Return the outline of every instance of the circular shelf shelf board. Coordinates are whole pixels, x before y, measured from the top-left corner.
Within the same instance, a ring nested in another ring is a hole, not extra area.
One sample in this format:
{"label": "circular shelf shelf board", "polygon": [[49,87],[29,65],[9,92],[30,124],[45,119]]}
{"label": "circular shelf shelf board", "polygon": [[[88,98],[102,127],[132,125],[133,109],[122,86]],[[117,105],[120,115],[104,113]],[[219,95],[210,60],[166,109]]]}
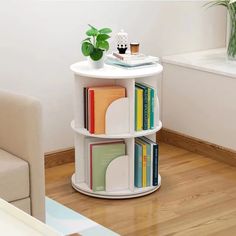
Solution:
{"label": "circular shelf shelf board", "polygon": [[73,188],[77,191],[86,195],[99,198],[110,199],[125,199],[139,197],[147,195],[154,192],[155,191],[160,188],[161,184],[161,177],[162,176],[158,175],[158,186],[154,186],[141,188],[135,188],[134,191],[129,190],[125,190],[113,192],[100,191],[96,192],[92,191],[87,185],[86,183],[75,183],[75,174],[73,174],[71,180]]}
{"label": "circular shelf shelf board", "polygon": [[89,61],[82,61],[71,65],[71,69],[75,74],[80,76],[83,77],[95,78],[110,79],[125,79],[136,78],[152,76],[158,74],[160,74],[163,70],[163,66],[158,63],[148,67],[131,69],[127,69],[105,64],[103,68],[99,69],[92,69],[88,62]]}
{"label": "circular shelf shelf board", "polygon": [[73,120],[71,123],[72,130],[73,129],[76,133],[91,137],[102,138],[132,138],[145,136],[156,133],[157,132],[162,128],[162,123],[163,122],[159,121],[159,125],[157,126],[153,129],[140,131],[132,133],[114,134],[113,136],[112,134],[108,135],[104,134],[100,134],[98,135],[89,133],[89,131],[84,128],[75,128],[75,124]]}

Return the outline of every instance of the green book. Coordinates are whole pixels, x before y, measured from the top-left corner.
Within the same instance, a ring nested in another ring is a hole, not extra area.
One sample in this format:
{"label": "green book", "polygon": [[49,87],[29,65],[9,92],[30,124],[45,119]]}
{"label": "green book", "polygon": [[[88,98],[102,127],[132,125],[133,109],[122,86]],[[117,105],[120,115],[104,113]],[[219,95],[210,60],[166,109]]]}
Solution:
{"label": "green book", "polygon": [[107,144],[95,145],[91,145],[92,150],[90,158],[91,170],[90,169],[92,176],[92,190],[95,191],[104,191],[105,189],[105,183],[106,171],[108,166],[112,160],[120,156],[126,155],[125,154],[125,143],[121,142],[117,143]]}

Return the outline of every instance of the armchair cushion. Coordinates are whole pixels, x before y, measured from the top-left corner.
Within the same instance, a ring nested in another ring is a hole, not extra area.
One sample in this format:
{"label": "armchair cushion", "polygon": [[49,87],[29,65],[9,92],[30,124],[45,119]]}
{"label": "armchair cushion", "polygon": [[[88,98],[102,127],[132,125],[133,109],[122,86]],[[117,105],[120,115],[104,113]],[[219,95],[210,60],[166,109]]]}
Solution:
{"label": "armchair cushion", "polygon": [[5,151],[0,149],[0,197],[7,201],[11,201],[25,198],[29,196],[29,167],[27,162]]}

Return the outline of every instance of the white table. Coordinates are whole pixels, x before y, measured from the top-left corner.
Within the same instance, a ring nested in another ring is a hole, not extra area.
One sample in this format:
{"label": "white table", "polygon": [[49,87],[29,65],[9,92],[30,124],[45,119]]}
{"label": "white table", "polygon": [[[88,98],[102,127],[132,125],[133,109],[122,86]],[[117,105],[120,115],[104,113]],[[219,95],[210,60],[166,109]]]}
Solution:
{"label": "white table", "polygon": [[24,212],[16,207],[0,198],[0,235],[7,236],[62,236],[62,234],[56,231],[40,221]]}

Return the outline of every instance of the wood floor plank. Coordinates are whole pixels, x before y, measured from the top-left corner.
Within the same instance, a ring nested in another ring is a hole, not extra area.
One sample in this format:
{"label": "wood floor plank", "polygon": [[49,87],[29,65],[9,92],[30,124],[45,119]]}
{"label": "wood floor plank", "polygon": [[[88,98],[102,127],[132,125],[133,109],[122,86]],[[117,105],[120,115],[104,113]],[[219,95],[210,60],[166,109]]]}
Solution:
{"label": "wood floor plank", "polygon": [[170,235],[197,236],[208,235],[227,236],[236,235],[236,168],[200,155],[169,145],[162,143],[160,145],[160,172],[162,176],[162,185],[160,189],[154,193],[147,196],[135,199],[119,200],[113,200],[99,199],[86,196],[75,191],[70,185],[71,176],[74,171],[74,164],[71,163],[46,169],[46,195],[76,211],[124,236],[141,236],[150,235],[159,236]]}

